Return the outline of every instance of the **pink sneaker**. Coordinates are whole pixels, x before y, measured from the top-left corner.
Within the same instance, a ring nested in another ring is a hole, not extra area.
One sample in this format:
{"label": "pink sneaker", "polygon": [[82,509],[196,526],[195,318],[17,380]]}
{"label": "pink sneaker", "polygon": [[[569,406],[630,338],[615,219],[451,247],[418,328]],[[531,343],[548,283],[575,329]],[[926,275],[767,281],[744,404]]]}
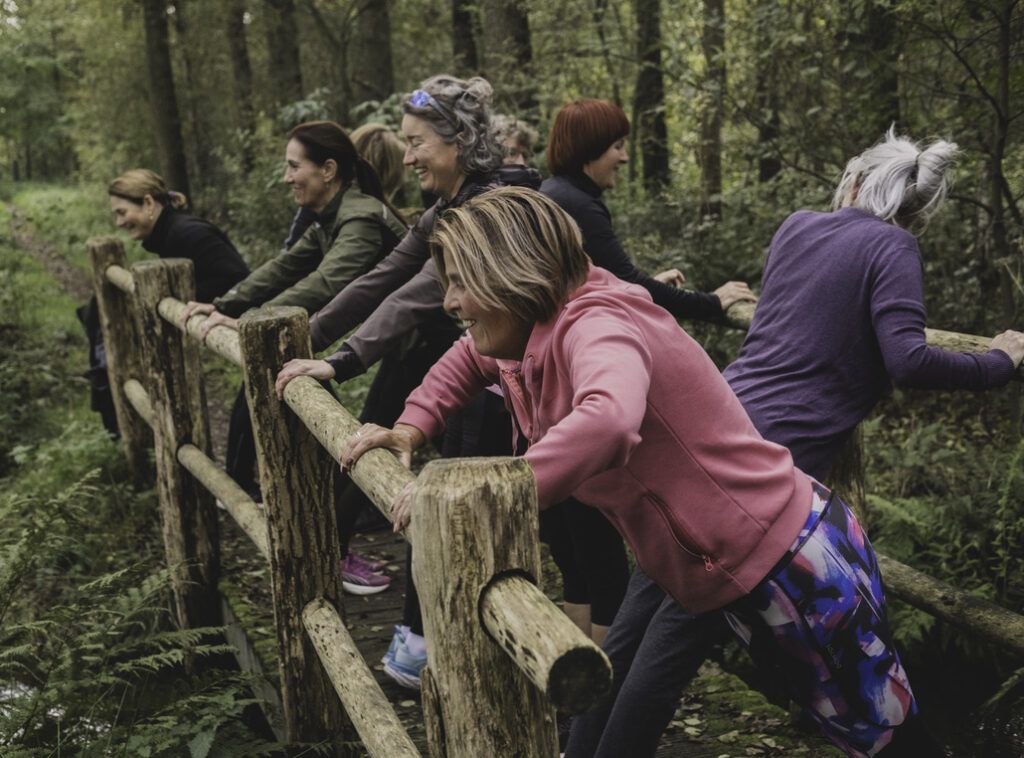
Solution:
{"label": "pink sneaker", "polygon": [[388,563],[384,561],[375,561],[368,558],[363,555],[350,550],[348,554],[348,559],[357,565],[365,567],[369,571],[373,573],[381,573]]}
{"label": "pink sneaker", "polygon": [[387,589],[392,581],[389,577],[374,573],[366,568],[366,566],[352,560],[353,556],[351,553],[341,562],[343,591],[356,595],[367,595],[379,593]]}

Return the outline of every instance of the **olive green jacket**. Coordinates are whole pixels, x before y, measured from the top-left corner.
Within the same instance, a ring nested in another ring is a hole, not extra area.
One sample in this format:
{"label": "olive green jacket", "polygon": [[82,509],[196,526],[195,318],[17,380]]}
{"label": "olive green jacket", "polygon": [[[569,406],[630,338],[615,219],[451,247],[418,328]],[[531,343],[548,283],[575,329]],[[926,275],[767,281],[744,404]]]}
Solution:
{"label": "olive green jacket", "polygon": [[351,282],[373,268],[407,232],[405,225],[380,201],[362,193],[356,186],[350,186],[337,194],[296,243],[265,263],[213,303],[217,310],[231,317],[237,317],[250,308],[265,305],[279,306],[288,305],[303,307],[312,315]]}

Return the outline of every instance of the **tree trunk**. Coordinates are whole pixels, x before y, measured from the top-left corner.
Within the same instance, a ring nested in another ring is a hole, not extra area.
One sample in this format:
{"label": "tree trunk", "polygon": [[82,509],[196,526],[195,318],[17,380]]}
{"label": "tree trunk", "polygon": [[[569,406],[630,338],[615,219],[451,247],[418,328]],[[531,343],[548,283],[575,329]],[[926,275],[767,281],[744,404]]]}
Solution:
{"label": "tree trunk", "polygon": [[476,4],[465,0],[452,0],[452,38],[454,70],[458,76],[469,76],[477,72],[479,65],[477,49],[475,40],[476,18]]}
{"label": "tree trunk", "polygon": [[388,97],[395,89],[392,57],[389,6],[389,0],[360,0],[357,4],[354,32],[350,37],[348,48],[349,63],[348,68],[351,84],[351,103],[355,105],[370,100],[381,101]]}
{"label": "tree trunk", "polygon": [[166,0],[143,0],[147,64],[150,84],[149,98],[163,175],[169,187],[189,196],[190,190],[177,99],[175,93],[168,35],[166,5]]}
{"label": "tree trunk", "polygon": [[527,10],[522,0],[481,0],[480,5],[483,12],[483,47],[486,52],[485,65],[488,77],[494,86],[499,100],[506,107],[512,107],[517,115],[523,116],[536,109],[536,84],[532,77],[532,49]]}
{"label": "tree trunk", "polygon": [[644,187],[649,191],[657,191],[665,188],[670,180],[663,76],[661,62],[660,0],[636,0],[635,7],[638,30],[637,54],[640,64],[635,93],[636,105],[639,121],[634,127],[638,133],[639,148],[642,156]]}
{"label": "tree trunk", "polygon": [[721,218],[722,169],[721,164],[722,154],[721,134],[723,122],[724,96],[726,81],[724,0],[704,0],[704,16],[702,38],[702,47],[705,64],[704,90],[700,118],[700,140],[698,159],[701,175],[701,217]]}
{"label": "tree trunk", "polygon": [[781,162],[778,152],[777,140],[780,132],[780,113],[777,76],[778,64],[776,57],[769,52],[775,28],[771,21],[772,9],[778,5],[770,0],[760,0],[756,12],[756,34],[758,53],[755,97],[757,109],[756,123],[758,131],[758,167],[759,181],[763,183],[772,180],[781,170]]}
{"label": "tree trunk", "polygon": [[269,78],[273,88],[273,100],[278,106],[303,99],[304,91],[301,70],[296,17],[294,0],[264,0],[267,15],[265,25],[268,54]]}
{"label": "tree trunk", "polygon": [[175,30],[178,37],[185,83],[187,110],[192,143],[191,152],[197,185],[201,187],[214,184],[213,176],[217,170],[209,109],[202,106],[208,98],[202,85],[203,77],[196,78],[197,68],[196,53],[201,43],[190,35],[194,30],[194,24],[191,16],[194,6],[187,0],[174,0],[175,11],[174,16]]}
{"label": "tree trunk", "polygon": [[[245,27],[246,0],[231,0],[227,13],[227,33],[235,91],[235,99],[237,107],[237,122],[239,129],[247,135],[252,135],[256,128],[253,98],[252,71],[247,47]],[[245,172],[251,170],[254,160],[249,139],[242,139],[242,149]]]}

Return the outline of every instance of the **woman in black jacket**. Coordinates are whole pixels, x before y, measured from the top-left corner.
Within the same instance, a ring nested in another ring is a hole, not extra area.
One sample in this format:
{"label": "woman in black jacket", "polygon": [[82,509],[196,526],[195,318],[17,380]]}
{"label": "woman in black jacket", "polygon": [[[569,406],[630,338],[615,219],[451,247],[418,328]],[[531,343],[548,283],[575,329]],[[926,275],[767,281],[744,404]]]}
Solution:
{"label": "woman in black jacket", "polygon": [[188,201],[182,193],[170,191],[160,175],[147,169],[133,169],[114,179],[107,187],[116,226],[141,243],[145,249],[163,258],[188,258],[194,262],[197,301],[208,302],[223,294],[249,274],[249,269],[226,234],[211,223],[182,211]]}
{"label": "woman in black jacket", "polygon": [[610,214],[601,197],[604,191],[614,186],[618,169],[630,160],[624,143],[629,131],[629,121],[621,108],[608,101],[596,99],[582,99],[564,106],[556,116],[547,145],[547,162],[551,177],[542,183],[541,190],[573,217],[582,230],[585,251],[595,265],[606,269],[625,281],[637,284],[648,290],[654,301],[678,318],[709,320],[720,318],[735,301],[757,299],[745,283],[730,281],[710,293],[680,289],[685,277],[678,270],[672,269],[650,276],[637,269],[623,248],[613,229]]}

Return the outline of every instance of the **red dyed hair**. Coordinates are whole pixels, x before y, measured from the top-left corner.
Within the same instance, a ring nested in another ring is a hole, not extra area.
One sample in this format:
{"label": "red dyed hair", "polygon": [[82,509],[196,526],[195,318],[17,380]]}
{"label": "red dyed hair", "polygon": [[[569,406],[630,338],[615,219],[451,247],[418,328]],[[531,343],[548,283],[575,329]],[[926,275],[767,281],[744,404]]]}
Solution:
{"label": "red dyed hair", "polygon": [[581,99],[564,106],[557,114],[552,127],[547,147],[547,163],[549,172],[553,175],[580,172],[585,164],[598,158],[615,142],[627,136],[629,129],[629,120],[621,108],[610,101],[598,99]]}

